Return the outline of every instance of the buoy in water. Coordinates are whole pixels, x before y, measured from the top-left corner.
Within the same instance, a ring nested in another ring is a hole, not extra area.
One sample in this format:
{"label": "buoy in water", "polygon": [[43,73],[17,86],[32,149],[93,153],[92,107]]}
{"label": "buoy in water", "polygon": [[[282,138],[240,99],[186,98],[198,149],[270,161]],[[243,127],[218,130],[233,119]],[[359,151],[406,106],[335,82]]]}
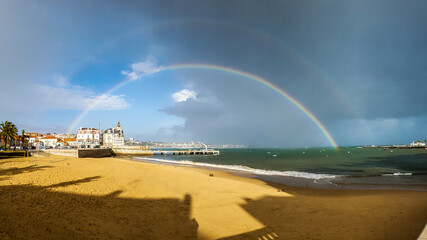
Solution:
{"label": "buoy in water", "polygon": [[328,155],[324,156],[327,157],[328,157]]}

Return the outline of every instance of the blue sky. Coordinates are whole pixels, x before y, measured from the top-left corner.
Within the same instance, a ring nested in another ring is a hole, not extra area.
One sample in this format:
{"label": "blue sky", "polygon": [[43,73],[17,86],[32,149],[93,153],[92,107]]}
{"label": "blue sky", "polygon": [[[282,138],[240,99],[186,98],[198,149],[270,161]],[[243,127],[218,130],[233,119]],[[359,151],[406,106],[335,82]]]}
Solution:
{"label": "blue sky", "polygon": [[[127,137],[134,137],[143,141],[203,141],[215,143],[246,144],[250,146],[289,147],[326,146],[330,144],[320,129],[299,109],[285,98],[262,84],[238,75],[206,69],[185,69],[161,71],[146,76],[142,76],[173,64],[194,63],[224,66],[257,75],[277,86],[299,101],[319,119],[339,145],[384,144],[399,144],[427,138],[427,30],[427,3],[423,1],[271,1],[86,1],[6,1],[0,1],[0,79],[1,83],[0,108],[0,121],[13,121],[19,128],[31,132],[65,132],[85,109],[97,103],[76,126],[110,128],[120,119]],[[105,91],[134,76],[138,78],[106,95]]]}

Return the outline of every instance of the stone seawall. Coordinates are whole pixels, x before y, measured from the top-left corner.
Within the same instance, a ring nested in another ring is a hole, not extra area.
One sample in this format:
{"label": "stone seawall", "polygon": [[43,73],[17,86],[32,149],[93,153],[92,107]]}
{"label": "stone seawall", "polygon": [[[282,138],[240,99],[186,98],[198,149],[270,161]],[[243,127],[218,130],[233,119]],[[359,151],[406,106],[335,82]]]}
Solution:
{"label": "stone seawall", "polygon": [[115,148],[111,149],[107,148],[103,148],[99,149],[46,149],[41,151],[43,152],[55,155],[67,156],[79,158],[92,158],[111,157],[116,155],[120,155],[124,156],[127,155],[131,155],[148,156],[153,155],[153,151],[148,149],[134,148]]}
{"label": "stone seawall", "polygon": [[116,155],[111,150],[111,149],[106,148],[108,149],[78,149],[78,157],[81,158],[97,158],[106,157],[110,157]]}
{"label": "stone seawall", "polygon": [[67,156],[74,157],[78,157],[78,153],[76,149],[45,149],[41,151],[43,152],[55,155]]}
{"label": "stone seawall", "polygon": [[79,158],[92,158],[109,157],[114,156],[114,152],[111,151],[111,149],[45,149],[47,150],[42,150],[43,152],[55,155],[67,156]]}
{"label": "stone seawall", "polygon": [[[27,155],[27,151],[0,151],[0,158],[5,157],[3,158],[12,157],[26,157]],[[31,153],[29,153],[30,155],[28,156],[31,156]]]}

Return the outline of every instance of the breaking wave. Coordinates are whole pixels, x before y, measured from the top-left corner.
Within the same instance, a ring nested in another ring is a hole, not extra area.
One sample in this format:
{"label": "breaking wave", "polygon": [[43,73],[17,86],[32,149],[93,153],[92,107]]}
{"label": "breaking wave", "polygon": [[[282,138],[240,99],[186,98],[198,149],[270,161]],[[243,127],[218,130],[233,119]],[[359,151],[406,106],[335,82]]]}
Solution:
{"label": "breaking wave", "polygon": [[382,174],[382,176],[411,176],[412,174],[413,173],[409,173],[395,172],[397,173],[387,174]]}
{"label": "breaking wave", "polygon": [[317,179],[331,179],[336,177],[335,175],[325,174],[320,174],[304,172],[292,171],[281,171],[267,170],[251,168],[246,166],[238,165],[223,165],[207,163],[198,162],[194,162],[186,160],[182,161],[176,161],[163,159],[142,157],[135,157],[135,159],[140,159],[140,160],[157,162],[169,164],[190,166],[199,167],[205,167],[221,169],[250,173],[259,175],[280,176],[294,177],[319,180]]}

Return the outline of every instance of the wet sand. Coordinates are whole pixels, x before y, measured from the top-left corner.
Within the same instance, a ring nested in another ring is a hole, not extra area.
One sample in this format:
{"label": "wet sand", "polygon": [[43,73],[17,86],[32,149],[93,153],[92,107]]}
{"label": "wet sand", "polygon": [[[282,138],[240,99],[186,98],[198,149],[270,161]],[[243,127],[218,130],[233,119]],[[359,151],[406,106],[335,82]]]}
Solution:
{"label": "wet sand", "polygon": [[331,190],[291,187],[211,170],[144,163],[112,158],[86,159],[58,156],[44,157],[30,157],[28,164],[25,158],[0,159],[0,239],[417,239],[427,221],[427,192],[388,190]]}

